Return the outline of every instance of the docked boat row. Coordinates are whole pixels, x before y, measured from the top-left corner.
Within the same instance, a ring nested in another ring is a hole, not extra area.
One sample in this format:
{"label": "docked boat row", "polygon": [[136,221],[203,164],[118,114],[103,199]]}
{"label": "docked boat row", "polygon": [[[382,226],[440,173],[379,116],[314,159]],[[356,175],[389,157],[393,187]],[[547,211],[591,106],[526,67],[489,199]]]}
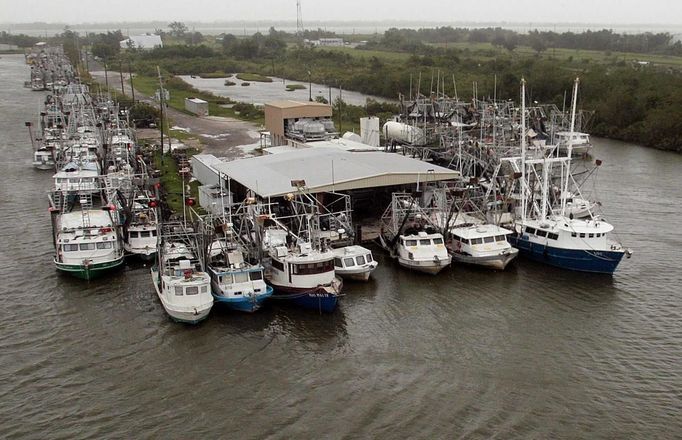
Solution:
{"label": "docked boat row", "polygon": [[[288,304],[322,313],[334,312],[353,283],[370,281],[379,264],[371,249],[381,248],[402,269],[436,276],[452,265],[467,264],[494,271],[506,270],[519,256],[568,270],[612,274],[629,250],[613,239],[614,228],[599,212],[603,204],[582,193],[590,177],[597,172],[601,161],[589,161],[589,136],[575,129],[585,125],[586,116],[577,110],[578,80],[574,86],[571,112],[539,106],[526,108],[524,82],[519,106],[474,99],[470,104],[442,96],[429,100],[422,96],[401,101],[404,111],[379,131],[377,118],[361,120],[362,133],[339,136],[331,119],[331,107],[322,104],[287,102],[266,105],[267,130],[262,133],[261,156],[222,161],[210,155],[185,156],[183,152],[140,147],[126,112],[107,95],[93,94],[64,68],[63,83],[52,83],[37,124],[27,123],[33,148],[35,169],[54,171],[49,200],[55,250],[54,263],[57,270],[89,281],[124,265],[125,257],[151,262],[151,285],[166,313],[176,321],[195,324],[207,318],[215,306],[253,314],[269,303]],[[155,159],[176,161],[181,194],[167,194],[158,182]],[[46,51],[32,61],[58,69],[65,64],[60,51]],[[171,212],[167,202],[169,195],[185,201],[182,212]],[[199,206],[195,206],[189,182],[199,180]]]}

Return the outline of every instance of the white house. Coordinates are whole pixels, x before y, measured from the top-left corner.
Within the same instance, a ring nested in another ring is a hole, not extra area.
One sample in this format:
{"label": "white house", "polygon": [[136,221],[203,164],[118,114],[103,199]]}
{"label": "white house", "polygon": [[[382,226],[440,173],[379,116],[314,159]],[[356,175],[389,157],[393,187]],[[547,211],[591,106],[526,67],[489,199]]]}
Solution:
{"label": "white house", "polygon": [[163,47],[163,45],[160,35],[146,34],[144,35],[135,35],[128,38],[120,42],[121,49],[134,48],[145,50],[151,50],[158,47]]}

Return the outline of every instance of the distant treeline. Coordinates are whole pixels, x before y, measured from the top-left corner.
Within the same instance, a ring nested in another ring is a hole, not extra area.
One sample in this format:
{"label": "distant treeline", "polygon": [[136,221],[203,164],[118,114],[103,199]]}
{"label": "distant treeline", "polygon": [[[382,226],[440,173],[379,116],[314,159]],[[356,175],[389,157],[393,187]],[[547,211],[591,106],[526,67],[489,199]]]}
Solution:
{"label": "distant treeline", "polygon": [[[596,110],[590,130],[592,134],[639,143],[658,148],[682,151],[682,75],[672,69],[638,65],[615,56],[558,58],[513,52],[512,44],[528,44],[512,38],[541,38],[548,43],[559,38],[563,47],[613,51],[642,51],[674,54],[681,43],[672,43],[669,34],[620,35],[608,31],[586,32],[582,34],[533,32],[526,35],[499,29],[455,29],[389,30],[374,43],[379,52],[309,48],[288,34],[272,29],[267,33],[244,38],[226,35],[221,44],[214,38],[200,40],[194,34],[189,45],[181,23],[174,23],[174,28],[164,40],[165,47],[149,51],[133,50],[125,51],[125,58],[132,60],[133,70],[154,77],[158,65],[166,75],[249,72],[278,76],[293,80],[319,83],[392,99],[420,92],[427,96],[435,87],[434,78],[445,78],[445,93],[461,99],[471,99],[473,82],[477,84],[478,96],[518,100],[520,79],[526,78],[531,99],[562,107],[576,75],[581,77],[580,104],[582,108]],[[60,37],[66,51],[77,60],[76,41],[82,46],[87,42],[92,50],[113,59],[120,50],[116,40],[122,36],[118,31],[79,37],[67,30]],[[456,37],[468,43],[488,42],[511,50],[479,48],[475,45],[453,46],[426,44],[456,42]],[[390,112],[390,108],[372,110],[382,113]]]}
{"label": "distant treeline", "polygon": [[367,48],[379,48],[411,52],[427,50],[426,43],[489,43],[512,50],[518,46],[527,46],[539,51],[554,48],[663,54],[672,55],[682,55],[682,43],[674,40],[670,33],[658,33],[620,34],[608,29],[596,31],[588,30],[582,33],[543,31],[534,30],[527,33],[520,33],[499,27],[493,28],[464,28],[439,27],[419,29],[402,29],[392,28],[386,31],[382,37],[368,42]]}

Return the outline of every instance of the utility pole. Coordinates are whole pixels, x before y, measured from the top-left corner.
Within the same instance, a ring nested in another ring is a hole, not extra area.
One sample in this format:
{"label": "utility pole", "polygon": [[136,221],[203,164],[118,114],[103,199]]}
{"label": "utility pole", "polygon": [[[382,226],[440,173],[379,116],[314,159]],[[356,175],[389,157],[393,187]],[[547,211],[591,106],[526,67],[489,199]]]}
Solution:
{"label": "utility pole", "polygon": [[119,57],[119,68],[121,87],[121,92],[124,97],[125,97],[124,83],[123,74],[122,60]]}
{"label": "utility pole", "polygon": [[108,91],[108,75],[107,64],[107,60],[105,57],[104,62],[105,80],[105,84]]}
{"label": "utility pole", "polygon": [[157,66],[158,77],[160,86],[159,91],[160,113],[160,133],[161,153],[160,151],[161,157],[161,164],[163,167],[164,149],[164,97],[165,94],[163,89],[162,78],[159,66]]}
{"label": "utility pole", "polygon": [[309,101],[311,102],[313,101],[312,96],[312,89],[311,84],[312,86],[311,79],[311,72],[312,71],[308,70],[309,87]]}
{"label": "utility pole", "polygon": [[132,96],[133,105],[135,102],[135,94],[133,82],[133,78],[131,68],[130,57],[128,60],[128,68],[130,83],[130,85]]}

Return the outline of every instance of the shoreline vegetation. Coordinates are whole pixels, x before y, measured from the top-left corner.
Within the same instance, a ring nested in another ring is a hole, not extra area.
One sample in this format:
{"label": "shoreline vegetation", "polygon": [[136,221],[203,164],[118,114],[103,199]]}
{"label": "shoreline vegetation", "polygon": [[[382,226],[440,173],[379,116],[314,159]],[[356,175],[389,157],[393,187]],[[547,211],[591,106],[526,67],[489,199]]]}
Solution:
{"label": "shoreline vegetation", "polygon": [[[175,22],[169,31],[159,30],[165,47],[146,51],[131,49],[120,51],[118,43],[122,36],[120,31],[79,36],[80,45],[88,46],[92,54],[116,66],[119,58],[130,64],[136,75],[136,87],[148,87],[143,93],[153,93],[157,65],[161,68],[173,101],[187,94],[208,100],[212,114],[257,119],[263,115],[221,107],[230,100],[199,92],[173,75],[229,78],[233,72],[245,72],[236,77],[250,81],[275,76],[302,83],[313,82],[392,99],[420,92],[426,95],[436,90],[433,78],[445,78],[445,94],[470,101],[475,83],[478,98],[518,99],[518,87],[521,77],[527,79],[529,99],[564,107],[570,100],[570,88],[576,75],[581,78],[580,107],[595,112],[588,130],[593,135],[626,141],[666,150],[682,152],[682,44],[666,33],[617,34],[610,30],[562,33],[533,31],[523,34],[500,28],[468,29],[445,27],[426,29],[391,29],[380,35],[340,36],[350,43],[340,47],[308,47],[302,40],[337,36],[322,30],[306,30],[302,37],[270,28],[269,33],[243,37],[230,35],[204,36]],[[370,102],[365,106],[353,106],[334,101],[335,119],[345,127],[355,126],[351,118],[375,114],[385,118],[395,110],[392,105]],[[74,44],[76,35],[68,29],[54,39],[78,60]]]}

